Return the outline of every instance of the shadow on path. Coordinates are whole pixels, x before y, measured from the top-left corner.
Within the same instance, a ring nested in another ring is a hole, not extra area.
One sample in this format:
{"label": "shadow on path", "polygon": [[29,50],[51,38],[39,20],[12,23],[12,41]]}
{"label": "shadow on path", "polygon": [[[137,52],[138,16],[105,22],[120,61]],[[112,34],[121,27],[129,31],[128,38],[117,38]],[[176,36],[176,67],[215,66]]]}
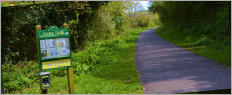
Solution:
{"label": "shadow on path", "polygon": [[153,28],[155,29],[150,29],[145,31],[141,33],[138,37],[136,48],[136,54],[135,58],[138,71],[140,74],[140,80],[145,89],[143,91],[144,94],[166,94],[179,93],[192,92],[203,91],[223,89],[231,89],[231,68],[222,65],[213,60],[203,57],[182,48],[167,41],[160,37],[154,32],[158,28]]}

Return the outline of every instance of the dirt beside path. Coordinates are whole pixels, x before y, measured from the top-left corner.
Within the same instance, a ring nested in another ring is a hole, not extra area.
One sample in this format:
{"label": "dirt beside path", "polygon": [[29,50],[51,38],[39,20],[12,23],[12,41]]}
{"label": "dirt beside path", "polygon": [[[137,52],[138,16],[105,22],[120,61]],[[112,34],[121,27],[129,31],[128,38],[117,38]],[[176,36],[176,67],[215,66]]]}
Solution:
{"label": "dirt beside path", "polygon": [[154,32],[158,28],[153,28],[155,29],[150,29],[145,31],[141,33],[138,37],[136,48],[136,55],[135,57],[137,69],[140,74],[140,80],[145,89],[143,91],[144,94],[170,94],[179,93],[192,92],[212,90],[227,89],[231,89],[231,68],[222,65],[213,60],[203,57],[182,48],[167,41],[160,37]]}

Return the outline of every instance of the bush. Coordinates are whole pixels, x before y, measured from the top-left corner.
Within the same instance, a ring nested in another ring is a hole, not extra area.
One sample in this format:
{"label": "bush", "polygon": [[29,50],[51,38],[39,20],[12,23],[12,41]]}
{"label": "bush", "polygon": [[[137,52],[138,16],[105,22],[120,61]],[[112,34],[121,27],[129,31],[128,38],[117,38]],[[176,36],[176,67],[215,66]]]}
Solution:
{"label": "bush", "polygon": [[2,88],[4,88],[4,91],[7,92],[18,91],[23,88],[30,88],[28,87],[33,86],[33,83],[38,83],[39,81],[38,77],[39,79],[38,72],[39,72],[38,67],[39,69],[37,62],[31,61],[26,61],[26,60],[22,62],[17,64],[17,65],[10,64],[6,64],[2,65],[2,78],[1,82],[3,83]]}
{"label": "bush", "polygon": [[109,13],[104,13],[102,8],[101,7],[97,14],[97,19],[94,20],[96,26],[95,27],[92,32],[93,32],[91,36],[92,38],[96,40],[103,39],[106,37],[108,36],[106,35],[112,36],[115,32],[115,26],[114,22],[115,23],[112,19],[112,18]]}
{"label": "bush", "polygon": [[159,21],[158,14],[147,15],[143,14],[139,13],[141,14],[136,15],[138,16],[132,17],[128,17],[129,23],[128,22],[127,26],[132,28],[145,27],[152,27],[157,25],[161,25],[161,22]]}

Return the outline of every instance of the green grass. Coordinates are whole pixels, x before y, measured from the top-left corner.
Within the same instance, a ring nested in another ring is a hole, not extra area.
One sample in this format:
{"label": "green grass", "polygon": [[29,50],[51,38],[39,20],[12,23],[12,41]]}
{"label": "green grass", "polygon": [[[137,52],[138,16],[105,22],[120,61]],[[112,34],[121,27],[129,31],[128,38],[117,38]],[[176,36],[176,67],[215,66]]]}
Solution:
{"label": "green grass", "polygon": [[197,46],[199,47],[194,47],[184,48],[192,52],[199,54],[201,56],[207,57],[207,58],[215,60],[220,63],[224,65],[232,67],[231,66],[231,62],[230,64],[231,58],[231,57],[229,53],[227,52],[225,52],[215,49],[204,46]]}
{"label": "green grass", "polygon": [[[74,54],[73,55],[74,82],[75,94],[142,94],[143,87],[141,86],[139,78],[139,74],[136,69],[135,62],[133,58],[135,55],[136,43],[138,35],[145,30],[151,28],[141,28],[131,31],[133,32],[128,32],[124,33],[121,37],[117,37],[109,40],[105,40],[94,43],[94,46],[90,46],[85,49],[84,50]],[[51,74],[51,87],[48,91],[48,94],[68,94],[68,85],[67,76],[59,77]],[[40,88],[39,83],[32,85],[29,89],[23,88],[21,91],[11,92],[11,94],[15,93],[26,94],[38,94],[41,92]],[[91,58],[88,61],[87,58]],[[58,70],[62,71],[63,69]]]}
{"label": "green grass", "polygon": [[[185,36],[180,34],[174,34],[173,35],[173,31],[178,31],[178,28],[175,28],[176,30],[170,30],[174,28],[170,28],[164,27],[161,28],[158,28],[155,32],[160,36],[166,40],[173,43],[190,51],[194,53],[196,53],[201,56],[208,57],[206,58],[212,59],[226,66],[232,67],[231,66],[231,45],[225,46],[224,47],[222,42],[213,41],[210,39],[204,39],[207,37],[203,36],[200,40],[199,38],[194,38],[194,36],[190,36],[193,34],[186,34]],[[168,32],[171,31],[172,31],[172,32]]]}

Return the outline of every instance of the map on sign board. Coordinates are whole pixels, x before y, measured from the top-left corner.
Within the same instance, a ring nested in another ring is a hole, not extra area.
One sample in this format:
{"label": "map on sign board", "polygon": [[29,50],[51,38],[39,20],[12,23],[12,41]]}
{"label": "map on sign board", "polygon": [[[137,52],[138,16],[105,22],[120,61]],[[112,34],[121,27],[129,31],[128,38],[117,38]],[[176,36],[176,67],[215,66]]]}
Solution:
{"label": "map on sign board", "polygon": [[54,39],[48,39],[46,41],[48,49],[49,48],[54,47]]}
{"label": "map on sign board", "polygon": [[56,38],[52,39],[46,39],[40,40],[41,55],[42,59],[52,58],[63,57],[68,56],[70,55],[69,38]]}
{"label": "map on sign board", "polygon": [[46,48],[45,41],[46,40],[40,40],[40,45],[41,49],[45,49]]}

